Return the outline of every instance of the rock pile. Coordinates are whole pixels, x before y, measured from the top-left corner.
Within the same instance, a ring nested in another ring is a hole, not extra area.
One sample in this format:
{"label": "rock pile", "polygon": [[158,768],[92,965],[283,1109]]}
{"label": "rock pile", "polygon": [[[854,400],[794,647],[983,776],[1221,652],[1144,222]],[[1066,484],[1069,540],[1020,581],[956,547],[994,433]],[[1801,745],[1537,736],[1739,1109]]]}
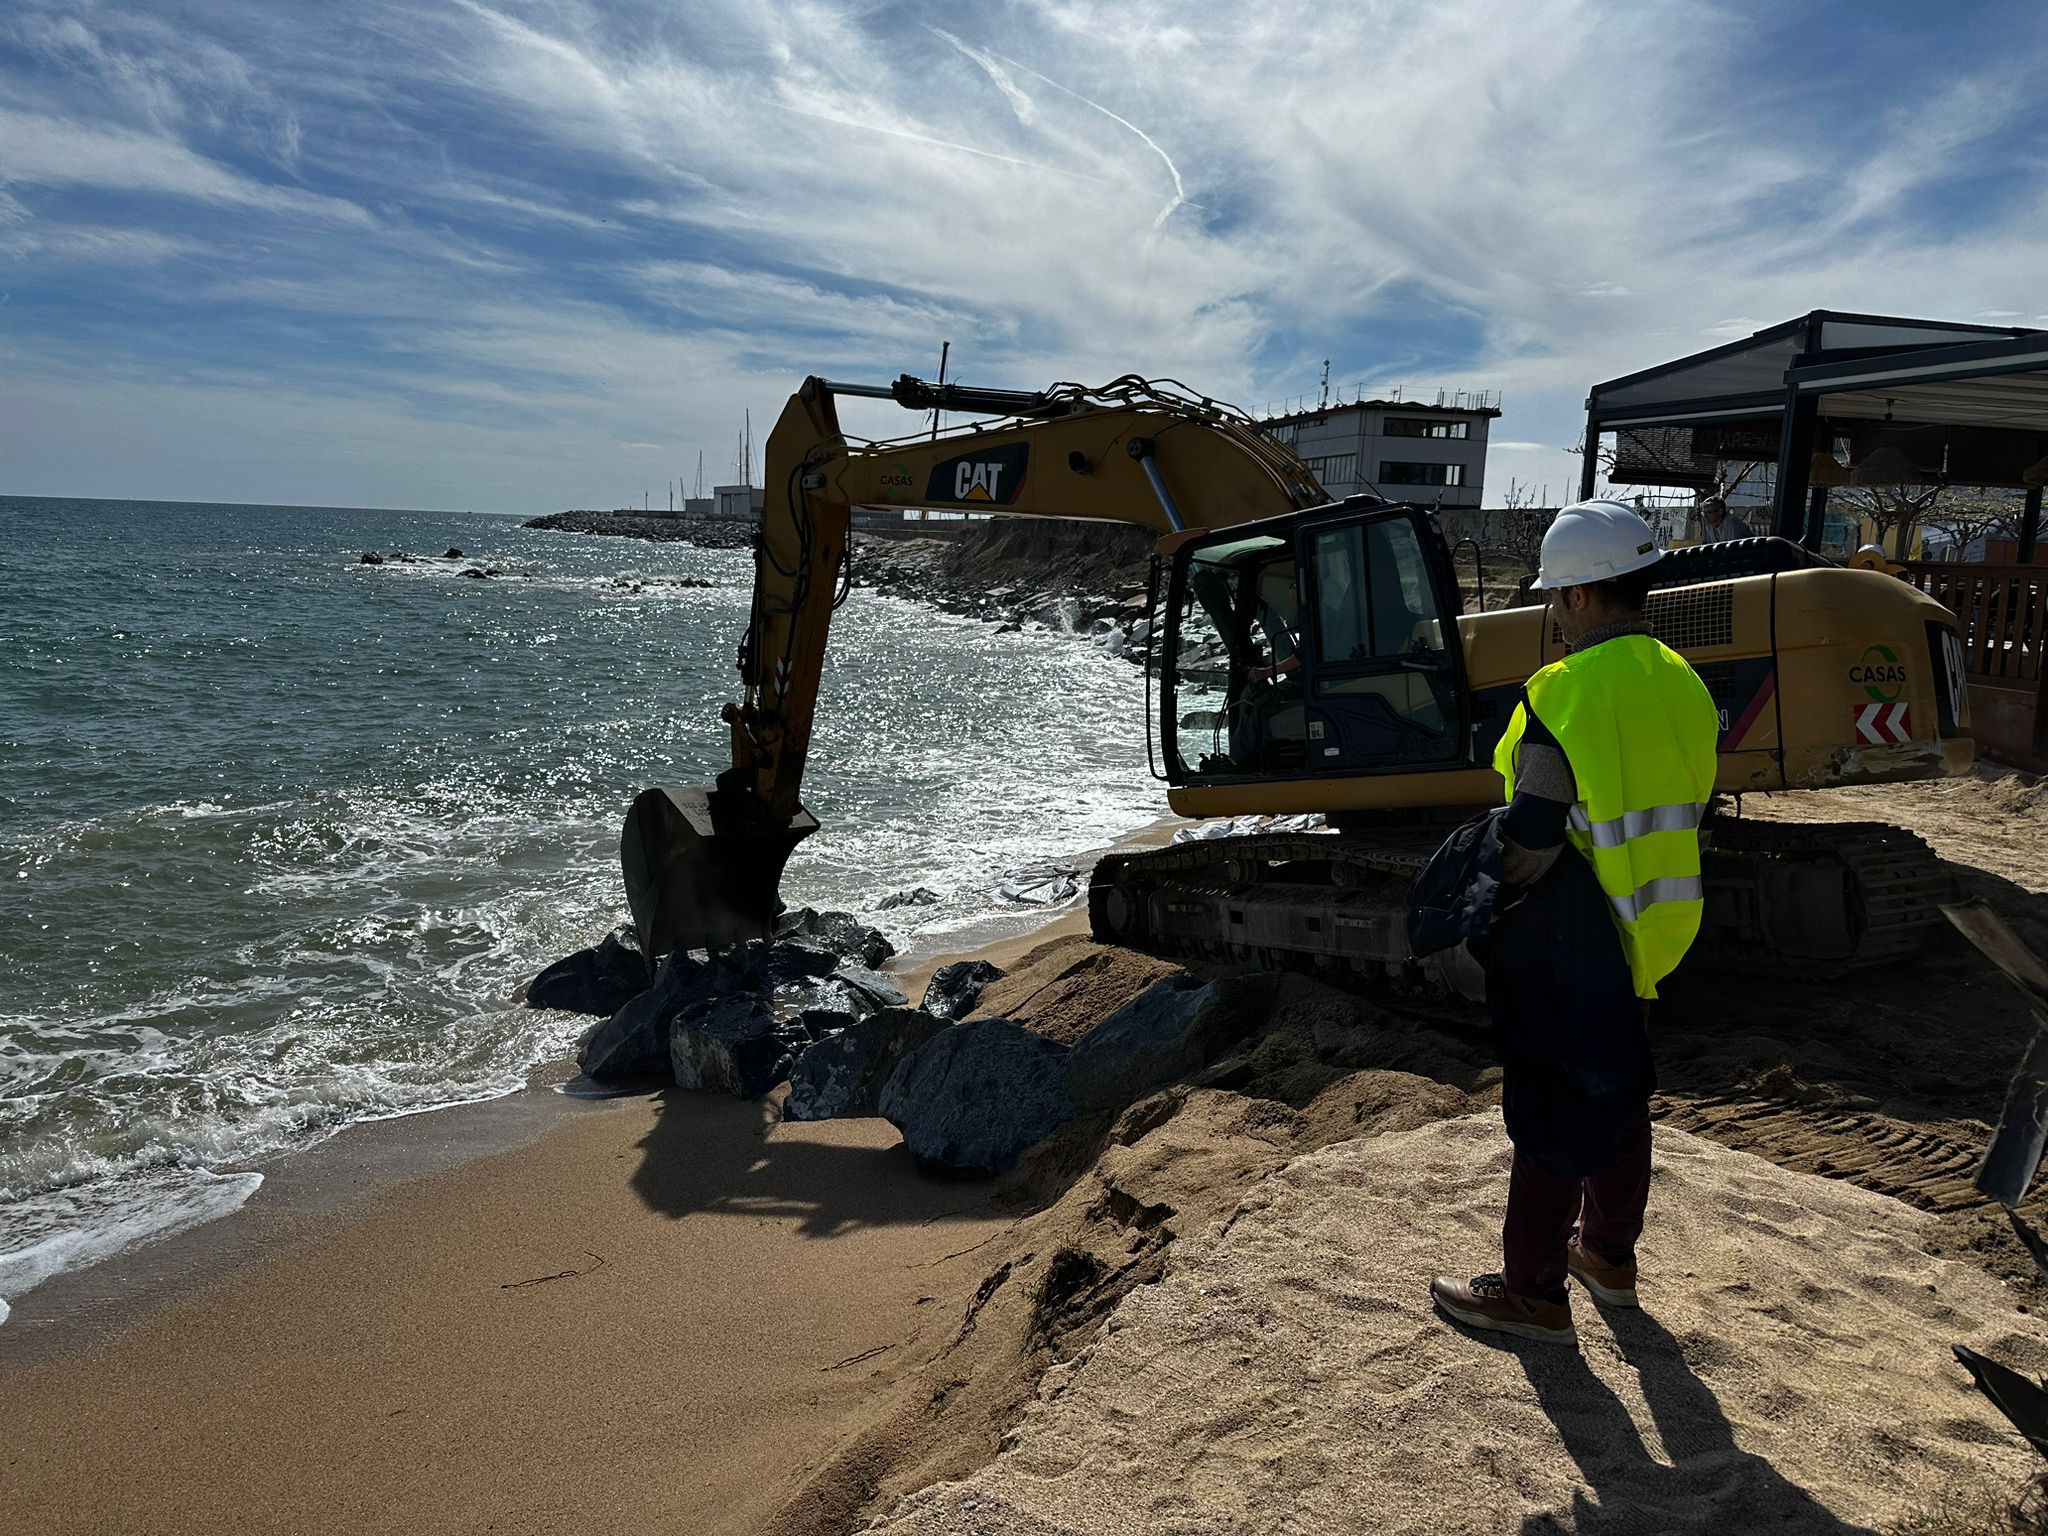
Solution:
{"label": "rock pile", "polygon": [[523,526],[536,529],[642,539],[654,542],[684,542],[700,548],[751,548],[756,526],[751,522],[730,522],[626,511],[570,510],[568,511],[527,520]]}
{"label": "rock pile", "polygon": [[907,1000],[893,982],[873,969],[894,952],[887,938],[850,915],[802,909],[782,917],[775,939],[719,951],[678,952],[665,957],[651,977],[628,928],[547,968],[527,989],[527,1004],[605,1015],[579,1041],[577,1061],[586,1076],[605,1081],[672,1079],[682,1086],[759,1097],[784,1080],[801,1051],[884,1008],[901,1007]]}
{"label": "rock pile", "polygon": [[999,633],[1017,632],[1030,624],[1084,638],[1109,654],[1141,662],[1149,632],[1147,566],[1154,539],[1148,530],[1116,525],[1065,524],[1001,519],[958,539],[858,538],[853,573],[854,584],[929,603],[942,610],[991,622]]}
{"label": "rock pile", "polygon": [[915,1009],[879,966],[892,952],[887,939],[849,914],[803,909],[783,917],[774,940],[719,951],[671,954],[649,978],[627,929],[550,967],[528,987],[529,1004],[607,1013],[584,1034],[577,1063],[591,1079],[673,1083],[684,1088],[758,1098],[787,1081],[784,1117],[803,1121],[880,1116],[895,1124],[909,1150],[927,1164],[972,1175],[1002,1172],[1032,1146],[1080,1117],[1122,1107],[1199,1072],[1248,1037],[1260,1015],[1229,995],[1230,982],[1203,984],[1177,973],[1156,981],[1085,1033],[1063,1039],[1001,1015],[974,1016],[984,989],[1005,976],[998,967],[978,959],[941,967]]}

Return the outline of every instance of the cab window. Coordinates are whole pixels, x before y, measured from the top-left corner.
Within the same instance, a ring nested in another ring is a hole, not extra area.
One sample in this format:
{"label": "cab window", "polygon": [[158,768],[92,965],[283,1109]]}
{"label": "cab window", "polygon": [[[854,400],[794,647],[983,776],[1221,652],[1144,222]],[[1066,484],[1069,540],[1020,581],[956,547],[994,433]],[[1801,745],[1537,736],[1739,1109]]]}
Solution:
{"label": "cab window", "polygon": [[1314,700],[1332,713],[1322,754],[1331,764],[1441,756],[1455,748],[1450,724],[1457,719],[1454,670],[1445,654],[1446,626],[1456,618],[1441,611],[1416,524],[1396,517],[1317,530],[1312,538],[1310,557],[1315,580],[1314,632],[1315,644]]}

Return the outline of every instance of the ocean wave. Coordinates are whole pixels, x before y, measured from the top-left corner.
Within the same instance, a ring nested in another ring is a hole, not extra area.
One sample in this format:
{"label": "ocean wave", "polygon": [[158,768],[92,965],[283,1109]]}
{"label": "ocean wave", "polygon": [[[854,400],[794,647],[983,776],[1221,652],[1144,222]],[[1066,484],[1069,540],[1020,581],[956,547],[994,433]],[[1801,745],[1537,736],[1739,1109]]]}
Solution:
{"label": "ocean wave", "polygon": [[[708,784],[728,755],[719,708],[738,693],[732,657],[753,574],[750,554],[571,540],[441,517],[290,514],[255,525],[236,512],[213,529],[137,516],[101,567],[59,543],[0,623],[36,654],[34,669],[0,668],[7,787],[0,808],[0,884],[11,916],[9,966],[0,971],[0,1227],[38,1230],[34,1274],[83,1262],[229,1202],[242,1168],[360,1121],[507,1093],[572,1047],[583,1019],[511,1006],[513,991],[554,958],[594,941],[625,915],[616,840],[630,798],[648,784]],[[1103,844],[1155,812],[1137,727],[1142,676],[1050,631],[995,636],[991,626],[858,588],[836,616],[804,797],[826,828],[797,849],[783,887],[790,902],[861,910],[900,943],[931,944],[996,920],[1004,881]],[[465,560],[351,568],[337,550],[465,547]],[[941,893],[933,905],[869,911],[889,892],[924,885]],[[31,1263],[16,1256],[0,1294],[18,1295]],[[471,565],[517,573],[487,582],[459,577]],[[354,579],[397,572],[435,583]]]}
{"label": "ocean wave", "polygon": [[0,1324],[10,1316],[10,1302],[55,1275],[87,1266],[231,1213],[246,1203],[264,1181],[258,1172],[215,1174],[199,1168],[138,1173],[121,1181],[74,1185],[9,1205],[6,1237],[0,1237]]}

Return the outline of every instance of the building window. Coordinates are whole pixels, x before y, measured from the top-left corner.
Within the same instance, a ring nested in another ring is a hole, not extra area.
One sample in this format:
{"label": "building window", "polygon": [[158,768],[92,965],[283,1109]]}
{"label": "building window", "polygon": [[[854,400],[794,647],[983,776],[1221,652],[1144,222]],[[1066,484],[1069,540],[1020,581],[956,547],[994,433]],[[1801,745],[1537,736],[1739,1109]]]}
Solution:
{"label": "building window", "polygon": [[1355,482],[1357,478],[1357,455],[1352,452],[1308,459],[1303,460],[1319,482],[1327,488],[1334,484],[1343,484]]}
{"label": "building window", "polygon": [[1266,427],[1267,434],[1277,442],[1292,447],[1297,441],[1298,424],[1294,423]]}
{"label": "building window", "polygon": [[1387,417],[1384,424],[1384,436],[1464,440],[1470,437],[1470,423],[1465,421],[1449,421],[1414,418]]}
{"label": "building window", "polygon": [[1465,466],[1457,464],[1430,463],[1402,461],[1382,461],[1378,480],[1380,484],[1460,487],[1465,484]]}

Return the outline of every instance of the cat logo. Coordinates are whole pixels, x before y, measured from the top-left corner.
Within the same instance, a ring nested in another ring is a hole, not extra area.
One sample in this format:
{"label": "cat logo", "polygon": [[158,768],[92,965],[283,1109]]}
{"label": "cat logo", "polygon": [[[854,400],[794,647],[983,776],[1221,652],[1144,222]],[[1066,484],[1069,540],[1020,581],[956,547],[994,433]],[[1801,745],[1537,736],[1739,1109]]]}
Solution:
{"label": "cat logo", "polygon": [[1006,466],[999,463],[970,463],[962,461],[956,465],[955,490],[954,499],[962,501],[993,501]]}
{"label": "cat logo", "polygon": [[1014,504],[1022,493],[1028,465],[1029,446],[1025,444],[1014,444],[946,460],[933,467],[924,499],[929,503],[974,504]]}

